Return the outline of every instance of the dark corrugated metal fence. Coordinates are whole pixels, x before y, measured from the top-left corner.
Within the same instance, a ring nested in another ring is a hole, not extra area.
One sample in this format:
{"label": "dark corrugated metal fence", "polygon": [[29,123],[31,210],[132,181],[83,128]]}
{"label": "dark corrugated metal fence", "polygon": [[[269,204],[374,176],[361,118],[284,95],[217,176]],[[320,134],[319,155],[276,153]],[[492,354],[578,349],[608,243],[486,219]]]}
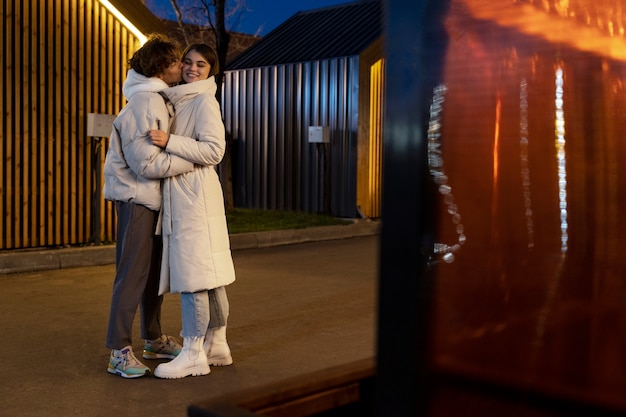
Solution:
{"label": "dark corrugated metal fence", "polygon": [[[234,175],[235,204],[240,207],[324,212],[343,217],[356,217],[356,175],[358,100],[358,56],[267,67],[228,71],[225,75],[223,102],[226,128],[234,140],[234,153],[237,169]],[[308,137],[309,126],[328,126],[330,134],[330,143],[309,143]]]}

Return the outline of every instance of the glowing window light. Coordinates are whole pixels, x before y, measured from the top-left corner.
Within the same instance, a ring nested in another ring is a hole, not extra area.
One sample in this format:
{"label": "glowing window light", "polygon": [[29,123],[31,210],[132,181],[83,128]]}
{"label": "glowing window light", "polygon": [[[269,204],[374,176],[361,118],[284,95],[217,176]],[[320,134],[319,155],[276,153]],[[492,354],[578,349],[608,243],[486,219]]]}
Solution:
{"label": "glowing window light", "polygon": [[110,12],[129,30],[139,39],[141,46],[147,41],[147,36],[144,34],[135,26],[118,10],[107,0],[100,0],[100,3]]}
{"label": "glowing window light", "polygon": [[563,93],[564,89],[563,70],[559,67],[556,71],[556,78],[555,82],[556,86],[555,109],[555,123],[556,143],[555,143],[557,154],[559,195],[560,224],[561,232],[561,253],[567,252],[568,246],[568,234],[567,211],[567,183],[565,141],[565,124],[563,108]]}

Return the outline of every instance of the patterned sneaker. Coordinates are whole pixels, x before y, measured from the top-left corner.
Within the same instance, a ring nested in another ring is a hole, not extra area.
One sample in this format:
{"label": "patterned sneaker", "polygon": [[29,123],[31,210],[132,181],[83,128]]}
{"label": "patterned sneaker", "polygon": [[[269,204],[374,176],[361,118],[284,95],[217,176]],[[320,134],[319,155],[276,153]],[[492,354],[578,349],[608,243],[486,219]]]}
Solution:
{"label": "patterned sneaker", "polygon": [[174,359],[181,351],[182,347],[174,337],[162,335],[159,339],[151,340],[145,340],[143,355],[143,359]]}
{"label": "patterned sneaker", "polygon": [[124,378],[137,378],[145,375],[150,372],[150,369],[138,360],[135,356],[130,346],[128,346],[120,350],[119,350],[117,354],[113,350],[111,353],[107,371],[112,374],[118,375]]}

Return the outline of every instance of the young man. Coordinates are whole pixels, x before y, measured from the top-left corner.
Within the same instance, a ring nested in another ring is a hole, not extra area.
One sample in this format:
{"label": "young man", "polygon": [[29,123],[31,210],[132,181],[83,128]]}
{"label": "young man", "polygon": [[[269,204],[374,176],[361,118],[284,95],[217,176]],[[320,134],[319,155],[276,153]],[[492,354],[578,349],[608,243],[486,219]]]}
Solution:
{"label": "young man", "polygon": [[106,156],[104,171],[105,177],[104,198],[115,201],[117,218],[116,255],[116,274],[113,286],[106,344],[111,351],[107,372],[127,378],[141,377],[151,370],[136,358],[132,349],[132,324],[139,305],[141,314],[141,336],[145,341],[143,355],[144,359],[173,358],[182,350],[180,344],[173,338],[162,334],[160,320],[162,296],[158,296],[162,243],[156,231],[162,200],[162,190],[161,179],[193,170],[193,163],[169,154],[153,144],[149,136],[149,131],[156,128],[169,132],[170,112],[160,91],[181,81],[181,64],[177,45],[164,36],[154,35],[129,59],[130,68],[122,91],[128,101],[113,123],[110,146]]}

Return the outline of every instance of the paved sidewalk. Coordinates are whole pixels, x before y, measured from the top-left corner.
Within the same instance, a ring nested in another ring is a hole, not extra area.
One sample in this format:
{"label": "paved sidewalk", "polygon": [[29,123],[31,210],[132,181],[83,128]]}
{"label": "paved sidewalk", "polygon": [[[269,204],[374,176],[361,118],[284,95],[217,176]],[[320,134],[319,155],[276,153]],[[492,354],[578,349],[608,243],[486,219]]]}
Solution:
{"label": "paved sidewalk", "polygon": [[[0,252],[0,274],[60,269],[111,264],[115,262],[115,245],[106,245],[104,246],[90,246],[75,248],[49,249],[43,250],[21,250]],[[380,221],[356,220],[353,224],[345,225],[315,227],[311,228],[235,234],[230,236],[232,250],[252,249],[289,244],[329,240],[363,236],[369,236],[378,234],[380,229]]]}

